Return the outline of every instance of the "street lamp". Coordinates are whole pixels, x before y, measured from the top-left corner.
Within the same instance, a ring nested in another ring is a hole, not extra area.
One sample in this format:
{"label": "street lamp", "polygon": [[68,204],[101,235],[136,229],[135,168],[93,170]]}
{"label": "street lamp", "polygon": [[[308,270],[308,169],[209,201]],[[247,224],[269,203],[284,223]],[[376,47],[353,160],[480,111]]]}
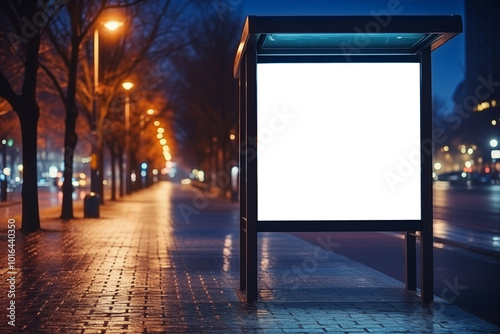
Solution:
{"label": "street lamp", "polygon": [[[94,135],[94,142],[92,146],[91,180],[91,192],[95,193],[99,193],[100,184],[100,178],[98,174],[97,147],[97,134],[98,122],[97,118],[98,108],[99,79],[99,27],[98,25],[94,31],[94,84],[92,114],[92,132]],[[123,22],[116,20],[108,20],[100,24],[110,31],[115,31],[123,25]]]}
{"label": "street lamp", "polygon": [[123,88],[128,91],[134,87],[134,84],[132,82],[128,81],[124,82],[123,81],[122,86]]}
{"label": "street lamp", "polygon": [[114,20],[111,20],[104,22],[102,25],[110,31],[114,31],[123,26],[123,22],[121,21]]}
{"label": "street lamp", "polygon": [[[85,197],[84,202],[84,216],[87,218],[99,218],[99,207],[101,200],[98,195],[102,184],[101,177],[98,173],[98,160],[97,147],[98,137],[97,133],[98,127],[98,119],[97,115],[98,111],[99,76],[99,26],[97,26],[94,31],[94,53],[93,57],[94,65],[94,84],[91,123],[91,129],[94,139],[92,143],[92,156],[90,178],[90,194]],[[109,20],[100,24],[110,31],[114,31],[124,24],[116,20]]]}
{"label": "street lamp", "polygon": [[126,194],[131,194],[131,162],[130,145],[130,141],[129,137],[130,133],[130,96],[129,92],[134,86],[133,82],[128,81],[122,82],[122,86],[127,92],[125,100],[125,157],[126,169],[125,167],[126,174],[126,178],[125,182],[126,188]]}

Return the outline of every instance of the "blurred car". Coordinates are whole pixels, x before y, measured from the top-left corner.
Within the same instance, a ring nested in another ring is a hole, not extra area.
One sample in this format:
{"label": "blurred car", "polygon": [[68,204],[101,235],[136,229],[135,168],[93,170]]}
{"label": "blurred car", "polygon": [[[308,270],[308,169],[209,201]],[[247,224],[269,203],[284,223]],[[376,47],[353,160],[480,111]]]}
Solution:
{"label": "blurred car", "polygon": [[473,172],[469,173],[460,171],[451,172],[443,173],[437,176],[437,181],[447,181],[451,184],[456,185],[465,185],[469,184],[484,185],[492,183],[492,178],[490,174],[484,173]]}
{"label": "blurred car", "polygon": [[450,183],[450,184],[459,185],[466,185],[468,180],[470,180],[470,176],[469,173],[458,171],[454,171],[456,172],[448,172],[440,174],[437,176],[437,180],[440,181],[446,181]]}
{"label": "blurred car", "polygon": [[493,179],[491,174],[487,173],[483,173],[473,172],[471,174],[471,180],[472,184],[492,184]]}

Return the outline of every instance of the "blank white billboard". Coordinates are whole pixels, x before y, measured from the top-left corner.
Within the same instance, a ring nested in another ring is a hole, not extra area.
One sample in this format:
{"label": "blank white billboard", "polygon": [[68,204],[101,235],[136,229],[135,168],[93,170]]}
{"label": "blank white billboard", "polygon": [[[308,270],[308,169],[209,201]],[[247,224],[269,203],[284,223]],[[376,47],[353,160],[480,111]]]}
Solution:
{"label": "blank white billboard", "polygon": [[257,65],[258,175],[258,220],[285,220],[289,221],[326,220],[421,220],[420,111],[420,63],[266,63]]}

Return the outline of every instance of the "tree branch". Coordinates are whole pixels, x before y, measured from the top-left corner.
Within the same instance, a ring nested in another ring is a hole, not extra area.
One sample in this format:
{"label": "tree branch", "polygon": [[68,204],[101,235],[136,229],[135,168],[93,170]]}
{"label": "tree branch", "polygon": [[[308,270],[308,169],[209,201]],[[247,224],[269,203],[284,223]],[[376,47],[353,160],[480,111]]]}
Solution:
{"label": "tree branch", "polygon": [[51,28],[49,26],[46,30],[48,37],[55,49],[57,54],[58,54],[63,62],[66,66],[67,67],[69,67],[69,60],[60,43],[59,40],[54,34]]}
{"label": "tree branch", "polygon": [[66,97],[63,90],[58,81],[56,77],[48,67],[41,63],[40,62],[40,66],[44,71],[53,83],[64,104],[66,104]]}
{"label": "tree branch", "polygon": [[0,96],[9,102],[13,108],[14,109],[18,108],[17,107],[19,97],[14,91],[4,74],[0,69]]}

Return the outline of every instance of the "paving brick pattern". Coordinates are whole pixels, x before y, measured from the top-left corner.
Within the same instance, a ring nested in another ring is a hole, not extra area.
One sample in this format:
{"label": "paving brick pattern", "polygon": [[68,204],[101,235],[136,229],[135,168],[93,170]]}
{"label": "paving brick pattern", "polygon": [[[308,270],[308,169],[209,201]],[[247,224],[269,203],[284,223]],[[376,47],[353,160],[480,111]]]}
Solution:
{"label": "paving brick pattern", "polygon": [[238,255],[239,246],[237,205],[199,192],[188,186],[160,183],[152,188],[132,195],[121,201],[101,206],[101,219],[76,219],[65,222],[50,217],[43,220],[43,231],[25,236],[18,232],[16,236],[16,264],[19,273],[16,278],[16,328],[7,325],[7,238],[4,230],[0,239],[1,306],[0,333],[381,333],[499,333],[500,329],[439,299],[430,307],[423,306],[414,296],[404,292],[404,284],[374,270],[335,253],[335,243],[327,238],[323,241],[327,251],[287,234],[266,233],[259,236],[259,302],[252,304],[242,303],[239,293]]}

